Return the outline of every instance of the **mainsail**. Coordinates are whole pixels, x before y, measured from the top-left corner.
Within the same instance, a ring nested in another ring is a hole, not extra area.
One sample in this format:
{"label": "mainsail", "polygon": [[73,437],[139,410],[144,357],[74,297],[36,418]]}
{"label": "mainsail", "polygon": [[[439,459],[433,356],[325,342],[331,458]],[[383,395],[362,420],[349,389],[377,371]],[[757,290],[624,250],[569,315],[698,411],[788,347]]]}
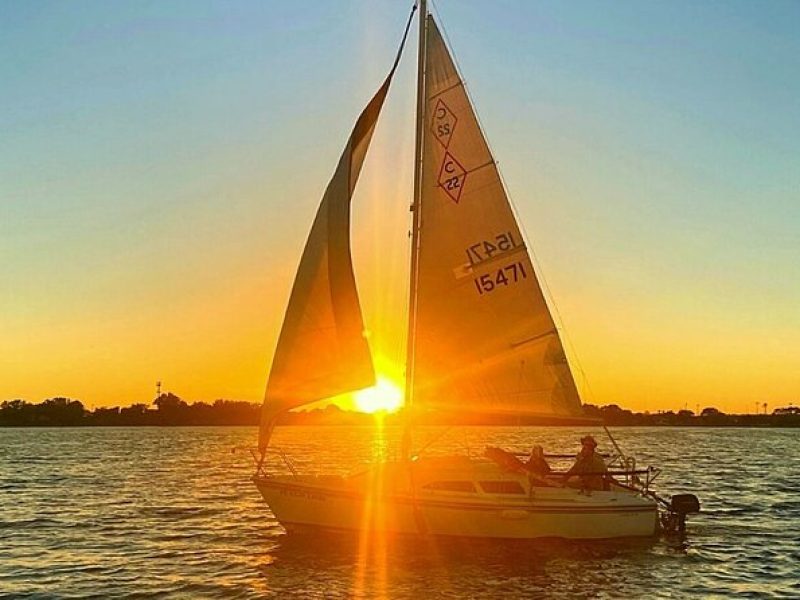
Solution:
{"label": "mainsail", "polygon": [[400,58],[411,21],[410,17],[393,66],[385,80],[358,118],[331,180],[328,185],[310,231],[295,279],[269,375],[262,412],[258,448],[264,454],[277,415],[289,409],[344,393],[368,387],[376,382],[369,346],[363,334],[364,324],[353,272],[350,244],[350,211],[351,199],[384,101]]}
{"label": "mainsail", "polygon": [[424,134],[416,274],[416,299],[413,319],[412,354],[413,404],[417,407],[493,413],[551,416],[580,416],[582,405],[553,319],[548,308],[530,258],[494,162],[461,79],[433,18],[428,16],[426,41]]}

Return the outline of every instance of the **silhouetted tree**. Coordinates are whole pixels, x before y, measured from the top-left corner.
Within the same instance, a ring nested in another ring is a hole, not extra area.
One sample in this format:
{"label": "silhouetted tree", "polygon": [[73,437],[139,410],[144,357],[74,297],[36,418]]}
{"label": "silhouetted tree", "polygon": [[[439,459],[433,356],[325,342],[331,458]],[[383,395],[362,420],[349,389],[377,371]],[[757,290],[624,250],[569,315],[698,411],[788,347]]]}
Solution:
{"label": "silhouetted tree", "polygon": [[584,404],[583,409],[584,415],[589,418],[602,419],[602,413],[599,407],[591,404]]}
{"label": "silhouetted tree", "polygon": [[120,407],[96,407],[89,417],[91,424],[103,426],[112,426],[121,424],[120,411]]}
{"label": "silhouetted tree", "polygon": [[23,426],[32,424],[33,405],[19,399],[9,401],[5,401],[0,404],[0,424],[6,426]]}
{"label": "silhouetted tree", "polygon": [[153,404],[157,406],[158,410],[157,418],[158,424],[165,425],[182,425],[189,424],[188,404],[174,394],[170,393],[162,393],[159,397],[154,400]]}
{"label": "silhouetted tree", "polygon": [[55,425],[76,426],[82,424],[85,412],[82,402],[61,397],[57,397],[46,400],[36,407],[41,424]]}
{"label": "silhouetted tree", "polygon": [[155,412],[149,410],[148,406],[145,404],[138,403],[121,409],[120,412],[120,423],[126,425],[146,425],[150,424],[149,414]]}
{"label": "silhouetted tree", "polygon": [[168,412],[182,409],[188,406],[180,397],[172,393],[163,393],[152,402],[158,409],[160,411]]}
{"label": "silhouetted tree", "polygon": [[600,410],[603,419],[606,424],[617,425],[623,425],[632,424],[634,420],[634,415],[630,410],[624,409],[615,404],[610,404],[612,405],[603,406]]}

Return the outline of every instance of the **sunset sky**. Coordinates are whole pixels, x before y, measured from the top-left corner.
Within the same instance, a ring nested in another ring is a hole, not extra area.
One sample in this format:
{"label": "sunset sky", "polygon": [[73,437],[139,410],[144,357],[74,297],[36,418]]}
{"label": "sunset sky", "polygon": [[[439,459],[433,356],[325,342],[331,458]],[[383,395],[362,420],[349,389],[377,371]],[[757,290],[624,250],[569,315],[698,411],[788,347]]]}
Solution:
{"label": "sunset sky", "polygon": [[[78,2],[3,2],[0,13],[0,400],[71,396],[91,407],[151,401],[157,380],[186,400],[260,400],[294,273],[314,213],[358,112],[386,76],[411,2],[380,0],[300,2],[224,1]],[[727,412],[752,412],[756,401],[778,407],[800,400],[800,2],[603,2],[438,0],[435,4],[558,312],[584,401],[650,411],[715,406]],[[390,92],[354,201],[354,255],[369,337],[380,371],[391,379],[402,380],[407,293],[409,205],[412,175],[415,45],[411,42]]]}

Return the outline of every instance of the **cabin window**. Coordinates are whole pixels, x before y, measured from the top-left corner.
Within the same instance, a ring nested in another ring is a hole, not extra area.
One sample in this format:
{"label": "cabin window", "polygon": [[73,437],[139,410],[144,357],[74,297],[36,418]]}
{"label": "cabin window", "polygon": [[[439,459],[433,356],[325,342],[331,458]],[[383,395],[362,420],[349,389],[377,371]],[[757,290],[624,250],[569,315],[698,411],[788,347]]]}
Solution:
{"label": "cabin window", "polygon": [[431,490],[458,492],[466,492],[475,493],[475,488],[472,482],[468,481],[434,481],[423,486],[424,489]]}
{"label": "cabin window", "polygon": [[502,480],[500,481],[481,481],[480,484],[484,492],[494,494],[525,494],[525,491],[518,481],[506,480]]}

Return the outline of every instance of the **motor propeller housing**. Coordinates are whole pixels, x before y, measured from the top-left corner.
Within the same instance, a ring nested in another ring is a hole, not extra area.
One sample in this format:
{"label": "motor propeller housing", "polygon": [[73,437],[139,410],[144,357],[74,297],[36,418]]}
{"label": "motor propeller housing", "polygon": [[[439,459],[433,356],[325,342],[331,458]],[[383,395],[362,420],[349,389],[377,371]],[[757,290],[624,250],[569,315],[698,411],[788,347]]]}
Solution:
{"label": "motor propeller housing", "polygon": [[700,512],[700,502],[696,495],[692,494],[676,494],[671,497],[670,507],[672,511],[680,515],[684,515]]}
{"label": "motor propeller housing", "polygon": [[699,513],[701,509],[699,500],[695,494],[676,494],[671,497],[667,512],[662,513],[662,526],[666,532],[671,533],[677,532],[683,534],[686,529],[686,518],[688,514]]}

